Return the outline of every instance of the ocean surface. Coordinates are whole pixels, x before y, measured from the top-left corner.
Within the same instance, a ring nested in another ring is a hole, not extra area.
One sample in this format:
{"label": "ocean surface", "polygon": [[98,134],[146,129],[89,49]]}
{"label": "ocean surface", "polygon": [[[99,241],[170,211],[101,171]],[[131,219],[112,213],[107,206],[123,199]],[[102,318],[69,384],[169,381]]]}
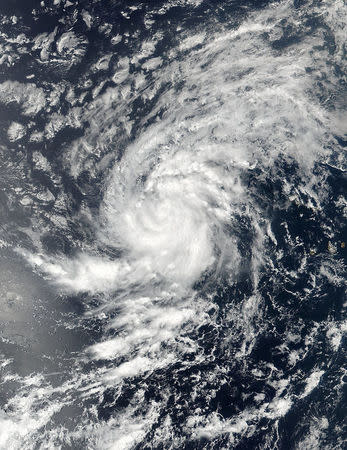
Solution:
{"label": "ocean surface", "polygon": [[347,78],[347,6],[343,0],[237,1],[215,0],[43,0],[1,0],[0,9],[0,450],[53,449],[130,449],[234,450],[346,449],[346,358]]}

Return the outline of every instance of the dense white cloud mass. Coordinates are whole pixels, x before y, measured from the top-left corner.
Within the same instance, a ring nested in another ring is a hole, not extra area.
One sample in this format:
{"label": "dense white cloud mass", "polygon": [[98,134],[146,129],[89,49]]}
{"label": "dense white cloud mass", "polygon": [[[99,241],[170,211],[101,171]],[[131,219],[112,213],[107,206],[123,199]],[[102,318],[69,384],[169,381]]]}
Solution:
{"label": "dense white cloud mass", "polygon": [[[249,19],[237,29],[210,36],[189,36],[189,53],[185,55],[187,45],[171,51],[168,64],[154,71],[156,90],[165,85],[155,107],[141,123],[160,113],[160,118],[137,134],[135,141],[127,147],[107,178],[99,216],[94,218],[100,240],[123,251],[125,256],[111,261],[102,257],[83,254],[73,261],[51,262],[46,267],[62,285],[77,291],[97,291],[110,290],[159,278],[179,286],[192,286],[206,270],[227,267],[229,273],[237,273],[240,257],[235,236],[230,231],[230,226],[237,215],[246,216],[259,235],[259,245],[267,216],[258,207],[244,182],[248,172],[258,168],[266,175],[280,158],[297,163],[303,184],[296,187],[314,196],[312,173],[313,166],[328,150],[324,148],[333,118],[319,104],[313,95],[314,77],[308,68],[323,69],[325,54],[314,54],[314,47],[321,37],[309,35],[298,44],[279,53],[270,46],[271,39],[278,38],[279,24],[291,7],[285,3],[274,9],[269,9]],[[122,103],[104,102],[104,109],[97,99],[97,123],[108,120],[111,114],[122,113]],[[125,101],[132,99],[134,94],[124,88]],[[132,76],[131,82],[142,76],[141,72]],[[111,98],[114,94],[111,88],[105,95]],[[144,87],[144,97],[151,87]]]}
{"label": "dense white cloud mass", "polygon": [[[181,360],[184,369],[193,361],[197,365],[207,361],[213,363],[215,356],[205,356],[195,330],[212,327],[215,334],[221,333],[221,346],[230,360],[243,362],[254,348],[265,311],[258,283],[262,271],[266,267],[278,274],[282,254],[274,250],[277,244],[268,213],[270,201],[260,188],[270,178],[286,202],[305,200],[308,208],[318,212],[327,195],[326,180],[316,168],[318,164],[330,161],[335,136],[344,133],[339,108],[327,108],[316,93],[317,88],[332,90],[337,82],[328,58],[341,63],[343,40],[343,20],[347,14],[340,1],[318,6],[327,25],[335,30],[335,54],[328,57],[322,30],[300,35],[300,17],[290,2],[281,2],[251,14],[240,26],[208,33],[201,30],[186,32],[181,41],[159,60],[154,52],[158,41],[148,42],[139,53],[118,62],[113,78],[114,85],[94,94],[87,107],[77,112],[90,123],[83,137],[74,140],[63,159],[75,179],[86,169],[103,174],[101,204],[88,212],[96,241],[70,256],[18,249],[34,268],[65,294],[86,293],[99,299],[98,306],[89,310],[88,317],[104,318],[104,337],[84,350],[80,355],[83,361],[95,363],[87,376],[80,373],[58,388],[40,385],[49,391],[50,405],[25,424],[2,413],[0,419],[11,432],[3,437],[1,444],[20,449],[18,442],[38,438],[41,425],[50,420],[56,409],[63,408],[65,392],[73,392],[79,399],[88,394],[100,399],[106,387],[111,388],[120,396],[127,379],[143,378],[144,387],[136,391],[126,408],[106,421],[93,421],[83,416],[83,427],[66,433],[66,443],[85,439],[90,448],[125,449],[140,443],[168,405],[171,391],[165,386],[161,399],[145,403],[146,377],[165,370]],[[290,392],[290,378],[281,377],[280,370],[269,364],[260,370],[252,369],[255,379],[265,380],[268,372],[278,374],[278,379],[271,381],[272,397],[267,399],[263,393],[255,393],[256,407],[248,407],[226,418],[217,412],[207,413],[198,405],[183,422],[184,433],[195,439],[228,436],[228,446],[237,443],[238,436],[251,436],[261,419],[277,421],[289,411],[296,397],[305,398],[318,384],[325,370],[315,370],[298,395]],[[229,309],[221,320],[217,305],[210,300],[224,282],[226,290],[246,274],[251,283],[250,295]],[[192,376],[190,397],[195,398],[206,391],[210,401],[219,384],[227,383],[222,367]],[[29,91],[30,84],[14,93],[14,83],[0,84],[0,95],[9,87],[14,101],[21,104],[25,115],[32,115],[44,107],[45,100],[41,91]],[[168,416],[152,438],[153,447],[172,445],[178,449],[184,443],[173,431],[172,419]],[[67,52],[82,57],[85,43],[72,32],[62,36],[57,44],[59,53]],[[300,36],[294,44],[277,48],[273,43],[281,38],[285,18]],[[154,103],[136,123],[129,110],[135,99]],[[56,444],[65,430],[63,426],[51,432],[47,427],[42,442],[49,446]],[[28,396],[25,403],[16,406],[19,416],[28,417],[38,398]],[[106,148],[114,157],[92,164],[93,155],[101,153]],[[124,146],[116,140],[119,132],[131,136]],[[304,355],[293,352],[288,360],[294,365]],[[36,92],[41,102],[35,107],[32,97]],[[73,50],[75,43],[83,47],[77,53]],[[287,243],[294,248],[300,242],[291,242]]]}

